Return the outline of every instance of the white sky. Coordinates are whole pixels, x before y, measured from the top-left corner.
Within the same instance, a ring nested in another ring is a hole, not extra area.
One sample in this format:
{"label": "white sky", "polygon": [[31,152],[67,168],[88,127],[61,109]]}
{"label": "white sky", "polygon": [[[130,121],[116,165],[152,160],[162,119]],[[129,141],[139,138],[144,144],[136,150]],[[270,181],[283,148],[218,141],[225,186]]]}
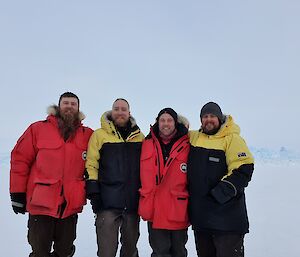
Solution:
{"label": "white sky", "polygon": [[58,0],[16,1],[12,0],[0,2],[0,84],[1,88],[0,105],[2,112],[0,120],[0,152],[10,151],[17,139],[30,123],[45,118],[47,106],[58,101],[59,95],[65,91],[73,91],[81,98],[81,109],[87,116],[85,124],[95,129],[100,126],[99,119],[102,113],[110,108],[114,98],[123,97],[130,101],[132,114],[146,135],[159,110],[165,107],[170,106],[190,120],[192,129],[199,129],[199,109],[208,101],[217,101],[225,113],[231,113],[241,128],[241,133],[249,145],[257,146],[298,148],[300,126],[299,117],[300,47],[299,27],[300,23],[300,1],[296,0],[188,1],[169,0],[133,1],[100,1]]}

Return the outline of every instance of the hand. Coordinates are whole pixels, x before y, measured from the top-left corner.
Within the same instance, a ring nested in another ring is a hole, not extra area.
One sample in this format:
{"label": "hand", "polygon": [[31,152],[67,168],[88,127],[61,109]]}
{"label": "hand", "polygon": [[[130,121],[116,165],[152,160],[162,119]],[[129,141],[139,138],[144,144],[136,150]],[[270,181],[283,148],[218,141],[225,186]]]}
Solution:
{"label": "hand", "polygon": [[21,214],[25,214],[26,210],[26,193],[12,193],[10,194],[11,198],[12,206],[13,210],[16,214],[21,213]]}
{"label": "hand", "polygon": [[98,193],[94,193],[89,196],[90,202],[92,206],[93,211],[95,214],[99,212],[101,209],[102,204],[101,203],[101,195]]}
{"label": "hand", "polygon": [[227,202],[237,195],[237,191],[234,185],[230,182],[226,180],[223,180],[219,182],[217,186],[210,191],[210,193],[212,196],[218,203],[223,204]]}

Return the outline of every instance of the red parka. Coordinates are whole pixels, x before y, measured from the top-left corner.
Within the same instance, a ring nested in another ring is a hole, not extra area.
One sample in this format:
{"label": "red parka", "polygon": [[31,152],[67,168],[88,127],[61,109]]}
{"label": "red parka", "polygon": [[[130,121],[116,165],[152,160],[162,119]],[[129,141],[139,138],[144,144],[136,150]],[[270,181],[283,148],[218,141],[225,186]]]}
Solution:
{"label": "red parka", "polygon": [[[86,153],[89,138],[93,131],[89,128],[85,127],[81,124],[77,130],[74,137],[69,139],[65,142],[59,133],[57,119],[54,115],[49,115],[45,121],[39,121],[30,125],[24,133],[19,139],[11,154],[10,191],[12,193],[25,192],[27,200],[26,210],[33,215],[46,215],[58,218],[64,218],[76,213],[81,212],[83,207],[86,203],[85,190],[85,182],[83,178]],[[61,204],[66,203],[65,209],[61,213]]]}
{"label": "red parka", "polygon": [[152,128],[151,130],[151,138],[147,139],[143,142],[141,155],[140,172],[141,182],[142,186],[140,190],[139,214],[144,220],[153,222],[152,227],[158,229],[178,230],[187,228],[189,226],[187,210],[188,203],[187,180],[187,160],[190,147],[188,136],[184,135],[177,140],[172,147],[169,157],[165,164],[164,163],[162,151],[159,141]]}

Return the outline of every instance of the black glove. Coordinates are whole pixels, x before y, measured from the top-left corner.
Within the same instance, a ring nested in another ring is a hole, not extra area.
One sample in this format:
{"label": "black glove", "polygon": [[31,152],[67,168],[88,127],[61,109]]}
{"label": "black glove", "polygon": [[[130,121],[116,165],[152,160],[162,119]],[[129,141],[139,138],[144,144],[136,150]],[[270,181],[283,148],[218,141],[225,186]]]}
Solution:
{"label": "black glove", "polygon": [[210,191],[210,193],[213,197],[218,203],[223,204],[231,199],[237,195],[237,191],[235,187],[231,182],[225,181],[220,181],[217,186]]}
{"label": "black glove", "polygon": [[26,193],[12,193],[10,194],[11,198],[12,206],[13,210],[16,214],[21,213],[21,214],[25,214],[26,210]]}
{"label": "black glove", "polygon": [[90,202],[92,206],[93,211],[95,214],[99,212],[101,209],[101,195],[99,193],[95,193],[93,194],[92,194],[89,196]]}

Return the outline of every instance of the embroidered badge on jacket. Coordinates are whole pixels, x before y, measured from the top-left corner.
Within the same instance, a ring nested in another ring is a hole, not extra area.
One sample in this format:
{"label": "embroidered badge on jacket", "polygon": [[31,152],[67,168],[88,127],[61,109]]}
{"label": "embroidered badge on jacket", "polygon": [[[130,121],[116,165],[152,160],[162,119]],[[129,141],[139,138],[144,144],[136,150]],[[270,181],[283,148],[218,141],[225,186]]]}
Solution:
{"label": "embroidered badge on jacket", "polygon": [[241,157],[246,157],[246,153],[245,152],[242,152],[238,153],[238,155],[239,159]]}

